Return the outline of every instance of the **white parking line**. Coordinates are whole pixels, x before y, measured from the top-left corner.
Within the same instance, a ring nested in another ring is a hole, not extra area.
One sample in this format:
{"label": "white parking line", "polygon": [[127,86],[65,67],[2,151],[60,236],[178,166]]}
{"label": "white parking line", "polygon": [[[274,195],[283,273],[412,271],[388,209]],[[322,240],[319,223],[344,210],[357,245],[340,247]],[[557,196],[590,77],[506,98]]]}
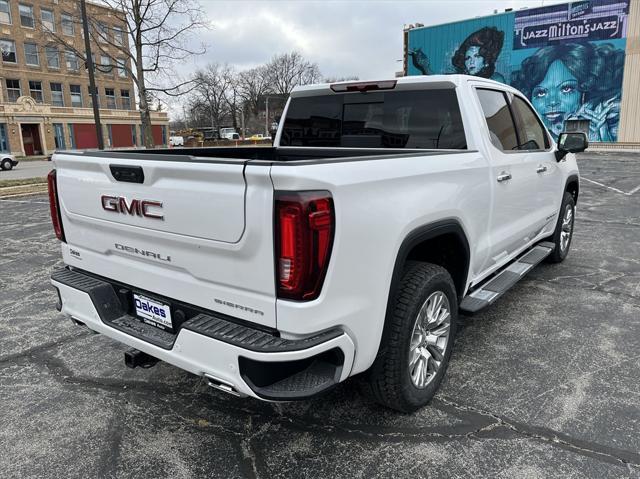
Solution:
{"label": "white parking line", "polygon": [[587,178],[583,177],[580,179],[594,184],[611,190],[616,192],[627,196],[631,196],[632,195],[638,191],[640,191],[640,185],[629,192],[625,192],[617,188],[609,186]]}

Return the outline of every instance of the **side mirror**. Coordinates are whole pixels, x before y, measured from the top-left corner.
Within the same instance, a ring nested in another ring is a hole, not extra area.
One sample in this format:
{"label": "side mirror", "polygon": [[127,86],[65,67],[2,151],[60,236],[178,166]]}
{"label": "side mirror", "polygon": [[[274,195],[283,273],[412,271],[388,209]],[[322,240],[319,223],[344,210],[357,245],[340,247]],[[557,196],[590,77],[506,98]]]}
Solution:
{"label": "side mirror", "polygon": [[586,134],[582,132],[564,132],[559,135],[558,144],[558,148],[555,154],[557,161],[561,161],[568,153],[576,153],[585,151],[588,148],[589,144]]}

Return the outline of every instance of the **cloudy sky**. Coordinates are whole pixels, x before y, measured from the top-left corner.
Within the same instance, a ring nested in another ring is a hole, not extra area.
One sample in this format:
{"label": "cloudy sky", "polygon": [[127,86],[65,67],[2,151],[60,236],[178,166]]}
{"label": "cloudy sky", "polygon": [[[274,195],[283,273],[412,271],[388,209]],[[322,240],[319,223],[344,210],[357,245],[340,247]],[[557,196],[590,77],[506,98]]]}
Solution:
{"label": "cloudy sky", "polygon": [[357,0],[239,1],[200,0],[211,22],[211,29],[201,35],[208,46],[207,53],[193,60],[187,67],[191,70],[210,62],[228,63],[240,69],[265,63],[275,54],[297,50],[310,60],[317,62],[324,76],[357,76],[361,79],[394,77],[394,72],[402,69],[402,25],[419,22],[428,26],[478,16],[491,15],[495,9],[534,7],[561,2],[563,0],[483,0],[361,1]]}

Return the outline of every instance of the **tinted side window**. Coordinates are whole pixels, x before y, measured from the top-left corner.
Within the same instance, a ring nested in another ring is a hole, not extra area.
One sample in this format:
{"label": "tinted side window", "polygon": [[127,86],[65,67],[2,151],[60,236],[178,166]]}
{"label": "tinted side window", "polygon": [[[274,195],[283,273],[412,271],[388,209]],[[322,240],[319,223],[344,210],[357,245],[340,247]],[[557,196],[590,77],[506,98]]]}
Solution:
{"label": "tinted side window", "polygon": [[478,96],[490,133],[492,143],[498,148],[504,151],[509,151],[517,149],[518,143],[512,116],[504,93],[499,91],[482,89],[477,89]]}
{"label": "tinted side window", "polygon": [[286,116],[280,146],[314,146],[337,147],[437,149],[466,149],[466,140],[455,89],[440,90],[396,91],[337,94],[310,97],[292,98]]}
{"label": "tinted side window", "polygon": [[548,137],[543,128],[539,120],[528,104],[520,97],[514,95],[512,106],[516,119],[520,141],[519,149],[524,150],[543,150],[549,147],[549,142]]}

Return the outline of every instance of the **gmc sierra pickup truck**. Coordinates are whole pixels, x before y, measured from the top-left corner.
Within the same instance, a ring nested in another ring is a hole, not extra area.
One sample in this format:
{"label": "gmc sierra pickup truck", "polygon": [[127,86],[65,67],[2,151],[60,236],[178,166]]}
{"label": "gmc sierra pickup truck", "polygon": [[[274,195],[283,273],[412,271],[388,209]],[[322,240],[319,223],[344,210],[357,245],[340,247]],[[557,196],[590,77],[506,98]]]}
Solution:
{"label": "gmc sierra pickup truck", "polygon": [[569,252],[580,183],[574,154],[588,145],[583,133],[563,133],[555,144],[525,96],[509,86],[473,76],[404,77],[396,80],[304,86],[292,91],[272,147],[252,147],[56,153],[49,181],[52,220],[66,266],[51,277],[59,296],[58,308],[75,322],[132,347],[124,356],[128,367],[149,366],[161,360],[206,378],[211,387],[236,395],[280,402],[304,398],[323,392],[351,376],[359,375],[376,401],[406,413],[427,404],[438,388],[449,363],[459,312],[470,316],[491,304],[543,259],[560,263]]}

